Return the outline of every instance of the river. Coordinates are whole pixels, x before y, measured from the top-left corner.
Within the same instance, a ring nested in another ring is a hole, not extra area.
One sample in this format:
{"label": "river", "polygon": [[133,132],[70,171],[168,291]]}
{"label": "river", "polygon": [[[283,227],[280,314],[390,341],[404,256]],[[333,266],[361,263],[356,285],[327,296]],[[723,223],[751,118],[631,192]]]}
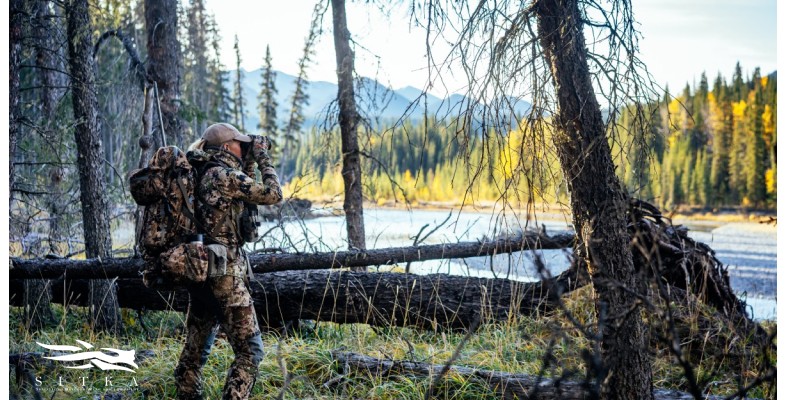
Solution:
{"label": "river", "polygon": [[[430,234],[420,243],[431,244],[478,240],[484,237],[495,237],[501,233],[544,227],[549,234],[568,231],[570,222],[567,218],[552,214],[530,219],[512,212],[500,213],[484,213],[454,210],[399,210],[376,208],[367,208],[364,213],[368,249],[412,245],[415,236],[421,231],[420,238]],[[689,235],[696,240],[706,243],[716,251],[716,255],[728,268],[732,287],[749,304],[749,312],[755,319],[776,319],[776,276],[777,244],[775,227],[751,222],[724,223],[720,222],[691,220],[674,222],[684,224],[690,228]],[[265,222],[259,231],[267,234],[255,248],[293,247],[303,251],[346,249],[344,218],[336,215],[301,221],[287,221],[278,226],[273,222]],[[435,260],[412,264],[410,270],[416,274],[439,273],[485,277],[499,277],[527,281],[539,280],[539,275],[533,266],[531,251],[489,257],[477,257],[458,260]],[[553,276],[567,269],[569,253],[563,250],[546,250],[538,253]],[[381,270],[403,270],[403,266],[392,267],[386,266]]]}

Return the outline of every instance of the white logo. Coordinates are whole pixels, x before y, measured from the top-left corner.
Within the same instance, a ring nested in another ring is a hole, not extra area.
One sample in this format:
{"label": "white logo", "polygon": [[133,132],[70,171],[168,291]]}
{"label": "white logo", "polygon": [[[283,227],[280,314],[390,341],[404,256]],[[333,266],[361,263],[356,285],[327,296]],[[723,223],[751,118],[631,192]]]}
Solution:
{"label": "white logo", "polygon": [[65,366],[65,368],[76,369],[88,369],[96,366],[103,370],[120,370],[134,372],[134,370],[126,367],[114,365],[120,363],[125,364],[137,369],[138,367],[135,363],[135,350],[122,350],[111,348],[100,348],[116,355],[109,354],[99,351],[82,351],[92,349],[94,346],[89,343],[80,340],[76,340],[83,348],[75,346],[63,345],[47,345],[37,342],[38,345],[46,349],[55,351],[78,352],[78,353],[47,357],[43,358],[59,361],[73,361],[90,360],[86,364],[75,366]]}

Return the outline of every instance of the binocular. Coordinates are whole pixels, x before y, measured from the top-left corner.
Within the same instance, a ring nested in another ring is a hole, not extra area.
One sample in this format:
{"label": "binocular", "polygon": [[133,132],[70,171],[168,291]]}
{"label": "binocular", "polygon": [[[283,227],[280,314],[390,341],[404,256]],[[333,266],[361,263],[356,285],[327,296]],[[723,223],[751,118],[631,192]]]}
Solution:
{"label": "binocular", "polygon": [[253,139],[249,142],[241,142],[242,159],[246,159],[249,155],[254,146],[260,146],[264,147],[268,151],[270,151],[272,144],[271,140],[267,136],[259,135],[246,135]]}

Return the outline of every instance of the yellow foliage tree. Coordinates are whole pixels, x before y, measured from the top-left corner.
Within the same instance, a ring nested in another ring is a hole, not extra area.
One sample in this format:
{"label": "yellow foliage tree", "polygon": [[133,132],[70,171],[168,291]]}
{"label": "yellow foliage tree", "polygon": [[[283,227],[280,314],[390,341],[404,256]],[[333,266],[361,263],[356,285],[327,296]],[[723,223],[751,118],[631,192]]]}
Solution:
{"label": "yellow foliage tree", "polygon": [[500,153],[499,161],[499,165],[505,179],[511,179],[514,175],[516,170],[520,163],[523,140],[523,133],[520,129],[516,129],[509,132],[507,139]]}

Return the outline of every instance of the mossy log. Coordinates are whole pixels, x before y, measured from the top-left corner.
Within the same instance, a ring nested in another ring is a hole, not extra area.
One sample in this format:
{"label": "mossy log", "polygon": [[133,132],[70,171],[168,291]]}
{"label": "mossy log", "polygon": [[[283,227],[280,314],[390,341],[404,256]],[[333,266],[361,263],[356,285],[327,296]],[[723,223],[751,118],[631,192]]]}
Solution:
{"label": "mossy log", "polygon": [[[480,369],[452,364],[447,373],[460,376],[464,380],[486,385],[502,399],[546,399],[581,400],[598,398],[598,387],[591,382],[581,382],[530,375]],[[371,376],[386,379],[397,376],[428,378],[433,379],[442,374],[445,365],[403,360],[385,360],[354,353],[336,351],[332,353],[333,358],[344,374]],[[696,398],[690,394],[680,391],[654,388],[655,400],[692,400]],[[720,399],[723,397],[708,396],[704,399]]]}

